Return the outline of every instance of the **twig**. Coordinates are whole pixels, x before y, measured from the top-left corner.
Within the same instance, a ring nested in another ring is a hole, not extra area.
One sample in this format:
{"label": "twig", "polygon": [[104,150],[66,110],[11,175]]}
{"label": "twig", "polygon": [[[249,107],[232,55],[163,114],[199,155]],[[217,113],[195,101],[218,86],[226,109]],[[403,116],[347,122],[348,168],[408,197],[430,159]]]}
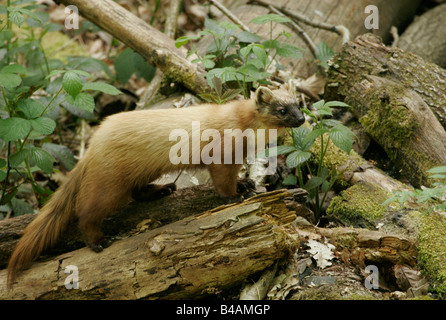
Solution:
{"label": "twig", "polygon": [[265,0],[249,0],[248,3],[252,3],[255,2],[263,6],[272,6],[274,7],[286,15],[293,18],[298,20],[308,25],[318,28],[334,32],[342,36],[342,43],[348,42],[350,38],[350,34],[349,30],[345,26],[341,25],[336,26],[328,23],[315,21],[311,20],[304,15],[300,13],[282,6],[278,6],[272,2]]}
{"label": "twig", "polygon": [[236,24],[240,26],[244,31],[250,32],[250,29],[238,18],[223,5],[219,2],[216,0],[209,0],[209,2],[217,8],[224,14],[232,21]]}
{"label": "twig", "polygon": [[318,101],[319,99],[319,97],[318,97],[311,92],[311,91],[306,88],[299,86],[295,86],[296,91],[297,91],[308,96],[310,98],[315,101]]}
{"label": "twig", "polygon": [[165,24],[165,34],[171,38],[175,38],[176,31],[177,27],[177,18],[179,10],[180,2],[179,0],[170,0],[170,4],[168,16],[167,16]]}
{"label": "twig", "polygon": [[81,121],[80,138],[80,149],[78,157],[79,160],[82,159],[85,153],[86,145],[86,136],[85,138],[86,132],[86,122],[83,118]]}
{"label": "twig", "polygon": [[[306,43],[314,57],[316,58],[316,47],[314,43],[307,33],[295,22],[294,21],[290,23],[286,23],[287,26],[291,28],[294,32],[298,34],[305,43]],[[268,7],[270,11],[282,16],[286,16],[285,15],[273,6],[269,5]]]}
{"label": "twig", "polygon": [[[138,110],[144,109],[154,98],[158,92],[161,86],[162,81],[165,75],[157,68],[155,74],[154,78],[153,78],[140,99],[137,103],[135,109]],[[177,18],[179,10],[180,2],[179,0],[171,0],[168,14],[166,19],[165,26],[165,32],[167,36],[174,39],[175,37],[177,26]]]}
{"label": "twig", "polygon": [[391,26],[390,31],[391,34],[393,38],[393,43],[392,41],[391,47],[393,48],[398,46],[399,38],[398,30],[395,26]]}

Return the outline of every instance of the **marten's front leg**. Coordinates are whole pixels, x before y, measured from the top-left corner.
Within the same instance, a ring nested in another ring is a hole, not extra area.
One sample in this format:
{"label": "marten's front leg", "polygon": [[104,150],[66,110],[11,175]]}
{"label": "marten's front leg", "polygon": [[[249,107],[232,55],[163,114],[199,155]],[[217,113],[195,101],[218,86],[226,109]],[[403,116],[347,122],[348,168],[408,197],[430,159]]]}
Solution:
{"label": "marten's front leg", "polygon": [[235,164],[212,164],[208,166],[211,177],[213,181],[214,187],[217,192],[227,203],[239,202],[243,201],[243,197],[237,193],[237,180],[241,165]]}
{"label": "marten's front leg", "polygon": [[171,183],[163,185],[149,184],[140,188],[132,189],[132,198],[137,201],[151,201],[156,200],[169,195],[176,191],[176,187],[175,183]]}

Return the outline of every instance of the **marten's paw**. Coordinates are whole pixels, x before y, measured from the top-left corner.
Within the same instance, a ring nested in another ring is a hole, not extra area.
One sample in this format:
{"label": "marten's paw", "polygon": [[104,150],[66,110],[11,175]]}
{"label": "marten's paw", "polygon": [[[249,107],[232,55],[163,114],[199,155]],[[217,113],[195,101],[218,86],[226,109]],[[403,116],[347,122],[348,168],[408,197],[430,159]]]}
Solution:
{"label": "marten's paw", "polygon": [[112,243],[113,242],[109,239],[103,239],[99,242],[94,244],[89,243],[88,245],[91,249],[97,253],[101,252],[105,248],[109,247]]}
{"label": "marten's paw", "polygon": [[243,202],[244,198],[242,195],[237,195],[233,196],[221,196],[221,198],[224,202],[226,204],[236,203],[240,203]]}
{"label": "marten's paw", "polygon": [[162,186],[159,190],[159,194],[162,196],[166,196],[171,194],[177,190],[176,185],[175,183],[170,183]]}
{"label": "marten's paw", "polygon": [[247,192],[255,190],[256,186],[255,187],[255,183],[252,179],[246,178],[237,181],[237,193],[242,194],[246,193]]}
{"label": "marten's paw", "polygon": [[147,201],[151,201],[156,200],[169,195],[176,191],[176,187],[175,183],[171,183],[163,185],[149,184],[143,187],[138,189],[134,189],[132,192],[132,196],[134,200],[142,202]]}

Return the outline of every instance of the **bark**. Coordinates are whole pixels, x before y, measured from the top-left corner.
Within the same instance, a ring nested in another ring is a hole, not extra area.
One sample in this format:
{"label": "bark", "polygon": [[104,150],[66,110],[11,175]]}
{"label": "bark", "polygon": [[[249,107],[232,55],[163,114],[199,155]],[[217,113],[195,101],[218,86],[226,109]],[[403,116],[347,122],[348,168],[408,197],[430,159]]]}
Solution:
{"label": "bark", "polygon": [[445,69],[446,67],[446,21],[444,18],[446,15],[446,4],[442,4],[428,11],[415,19],[404,32],[400,37],[397,46],[406,51],[409,51],[420,56],[427,61],[434,63]]}
{"label": "bark", "polygon": [[370,136],[381,145],[394,163],[403,171],[403,176],[409,180],[414,186],[426,185],[430,184],[428,177],[427,170],[435,166],[446,164],[446,132],[436,119],[433,113],[419,95],[414,91],[392,81],[374,76],[370,76],[352,87],[346,100],[353,108],[353,112]]}
{"label": "bark", "polygon": [[[352,38],[369,31],[365,28],[364,21],[369,14],[364,13],[366,6],[371,4],[377,6],[379,10],[379,28],[372,31],[388,42],[392,40],[389,31],[392,25],[399,27],[410,22],[421,0],[398,0],[390,2],[382,0],[368,1],[364,0],[352,1],[337,1],[323,0],[319,1],[303,0],[277,0],[272,2],[278,6],[282,6],[300,13],[304,15],[309,19],[316,22],[324,22],[335,25],[343,25],[349,29]],[[298,60],[292,59],[280,59],[281,62],[294,77],[298,76],[306,78],[318,71],[315,63],[308,64],[308,61],[315,61],[304,40],[283,24],[273,24],[273,34],[276,35],[285,30],[293,34],[291,39],[284,41],[305,49],[303,58]],[[247,1],[234,0],[226,2],[229,10],[248,26],[252,32],[262,36],[266,39],[269,38],[269,24],[261,25],[249,24],[249,21],[258,16],[270,13],[268,9],[257,4],[253,1]],[[342,49],[342,38],[335,33],[306,25],[299,22],[299,24],[316,45],[323,41],[336,52]],[[203,43],[203,47],[207,48],[207,43]]]}
{"label": "bark", "polygon": [[118,4],[111,0],[59,0],[65,5],[75,5],[78,9],[81,15],[112,35],[143,56],[147,61],[161,70],[171,81],[181,83],[187,88],[197,93],[202,93],[208,90],[209,86],[203,76],[203,71],[198,68],[197,64],[194,64],[187,60],[185,52],[176,48],[174,44],[174,40],[148,24],[128,11]]}
{"label": "bark", "polygon": [[[112,216],[106,219],[103,224],[103,229],[105,236],[109,237],[126,236],[133,230],[138,228],[138,224],[145,220],[146,227],[153,228],[179,220],[191,215],[217,207],[223,204],[215,192],[212,185],[202,185],[178,190],[169,196],[152,202],[132,202]],[[0,221],[0,259],[0,265],[5,268],[11,253],[22,234],[25,227],[31,222],[35,215],[29,214]],[[80,232],[77,227],[77,223],[72,223],[63,234],[54,248],[47,252],[48,256],[59,254],[80,248],[84,246]],[[178,210],[181,206],[182,210]]]}
{"label": "bark", "polygon": [[[218,207],[224,204],[214,190],[212,185],[207,184],[180,189],[168,196],[158,200],[149,202],[132,202],[112,216],[105,220],[102,227],[105,236],[112,239],[126,237],[141,230],[152,229],[174,222],[192,215]],[[0,221],[0,266],[5,269],[10,256],[16,244],[22,235],[25,228],[36,215],[29,214]],[[76,222],[74,222],[66,230],[53,248],[47,251],[44,257],[50,257],[78,249],[85,246]],[[300,189],[296,189],[293,200],[285,199],[288,208],[297,212],[296,214],[306,218],[310,211],[304,208],[299,204],[305,202],[306,192]]]}
{"label": "bark", "polygon": [[428,63],[419,57],[396,48],[390,48],[383,46],[375,36],[367,34],[346,45],[341,53],[333,59],[333,63],[330,69],[326,90],[326,100],[344,100],[352,106],[352,111],[369,135],[385,150],[389,157],[401,170],[403,175],[414,185],[430,184],[426,171],[432,167],[446,163],[446,132],[434,115],[445,125],[446,81],[446,71],[433,64]]}
{"label": "bark", "polygon": [[[87,248],[83,248],[34,265],[20,274],[12,291],[5,291],[6,270],[0,271],[0,299],[7,299],[139,299],[171,299],[194,298],[211,294],[213,290],[219,290],[235,286],[251,275],[268,267],[277,260],[285,257],[296,248],[298,242],[294,240],[284,231],[296,217],[296,211],[288,209],[286,202],[296,197],[291,192],[283,190],[258,195],[239,204],[224,206],[196,215],[181,220],[159,228],[141,233],[116,242],[99,254]],[[65,279],[69,276],[63,272],[70,265],[79,268],[79,290],[68,290],[65,286]]]}
{"label": "bark", "polygon": [[372,75],[391,80],[416,92],[431,109],[444,128],[446,127],[446,71],[434,64],[426,62],[420,57],[397,48],[390,48],[383,45],[379,38],[371,34],[365,34],[346,44],[341,51],[332,60],[333,62],[329,70],[329,77],[326,88],[326,100],[336,100],[343,99],[349,95],[349,90],[356,84],[364,80],[368,75]]}
{"label": "bark", "polygon": [[342,228],[317,228],[316,232],[323,236],[328,238],[331,243],[337,247],[337,255],[340,260],[348,263],[352,263],[362,268],[369,264],[391,263],[397,265],[404,265],[415,266],[416,262],[417,252],[416,243],[413,239],[393,233],[387,233],[376,231],[362,229]]}

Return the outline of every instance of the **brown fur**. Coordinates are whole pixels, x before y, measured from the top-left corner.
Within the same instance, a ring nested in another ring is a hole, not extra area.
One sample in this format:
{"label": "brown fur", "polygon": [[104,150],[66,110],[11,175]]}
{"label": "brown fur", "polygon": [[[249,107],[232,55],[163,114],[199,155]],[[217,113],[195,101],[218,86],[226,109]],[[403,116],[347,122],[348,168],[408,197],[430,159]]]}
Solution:
{"label": "brown fur", "polygon": [[[169,160],[169,150],[178,141],[169,141],[169,135],[172,129],[185,129],[191,138],[191,121],[200,121],[201,130],[208,128],[217,129],[223,138],[223,129],[266,129],[298,126],[303,123],[303,117],[294,100],[275,97],[273,92],[266,88],[257,90],[255,99],[231,102],[224,105],[203,105],[181,109],[132,111],[109,116],[100,126],[91,139],[89,149],[71,173],[67,182],[59,188],[37,216],[27,227],[11,257],[8,267],[8,286],[11,286],[18,271],[26,267],[47,248],[53,245],[72,219],[78,218],[79,226],[85,237],[87,244],[97,251],[102,250],[101,241],[102,237],[101,224],[105,217],[111,214],[128,202],[131,197],[151,197],[152,192],[170,192],[166,188],[150,186],[144,189],[147,184],[159,178],[162,174],[190,167],[203,167],[204,163],[173,165]],[[210,164],[208,168],[216,190],[222,197],[233,198],[238,196],[236,188],[239,164]],[[277,111],[288,107],[288,114],[284,115]],[[200,149],[209,142],[202,140]]]}

